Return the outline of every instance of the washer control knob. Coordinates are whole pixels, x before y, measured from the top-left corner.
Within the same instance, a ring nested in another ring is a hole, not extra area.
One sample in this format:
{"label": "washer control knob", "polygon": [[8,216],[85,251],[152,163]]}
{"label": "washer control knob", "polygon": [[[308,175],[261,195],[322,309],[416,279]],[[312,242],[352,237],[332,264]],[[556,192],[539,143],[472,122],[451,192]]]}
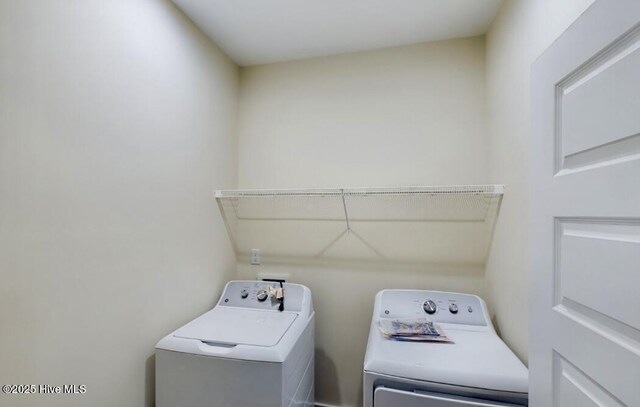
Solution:
{"label": "washer control knob", "polygon": [[240,292],[240,295],[242,299],[246,299],[247,298],[249,294],[248,290],[244,289]]}
{"label": "washer control knob", "polygon": [[436,312],[437,308],[437,306],[434,301],[430,300],[426,300],[423,304],[423,310],[428,314],[433,314]]}
{"label": "washer control knob", "polygon": [[457,314],[458,312],[458,307],[455,303],[451,303],[449,307],[449,311],[453,314]]}
{"label": "washer control knob", "polygon": [[268,294],[266,290],[260,290],[259,292],[258,290],[257,297],[258,301],[262,302],[266,300],[268,298]]}

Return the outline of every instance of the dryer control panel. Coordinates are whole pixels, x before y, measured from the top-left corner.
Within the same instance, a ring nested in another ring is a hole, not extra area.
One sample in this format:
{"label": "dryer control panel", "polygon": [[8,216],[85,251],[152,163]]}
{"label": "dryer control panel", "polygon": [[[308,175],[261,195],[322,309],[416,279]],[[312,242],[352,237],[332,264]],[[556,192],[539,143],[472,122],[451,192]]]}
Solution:
{"label": "dryer control panel", "polygon": [[453,324],[486,326],[487,322],[485,318],[486,311],[484,303],[480,298],[475,295],[423,290],[383,290],[381,299],[380,318],[406,318],[427,317],[436,322]]}
{"label": "dryer control panel", "polygon": [[[276,282],[258,281],[233,281],[228,283],[219,301],[218,305],[278,311],[279,306],[279,302],[273,293],[273,289],[279,288],[280,284]],[[300,312],[302,307],[302,302],[304,291],[302,286],[295,284],[290,284],[284,283],[284,310],[289,311]]]}

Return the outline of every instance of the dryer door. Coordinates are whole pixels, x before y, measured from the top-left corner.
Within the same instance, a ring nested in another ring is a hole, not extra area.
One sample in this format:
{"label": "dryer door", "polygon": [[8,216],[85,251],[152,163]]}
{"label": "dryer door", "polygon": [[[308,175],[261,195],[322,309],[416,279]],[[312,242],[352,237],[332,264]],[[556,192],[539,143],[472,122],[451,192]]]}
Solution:
{"label": "dryer door", "polygon": [[392,389],[384,387],[379,387],[375,389],[374,398],[374,407],[468,407],[472,406],[477,407],[522,407],[511,404],[464,397],[439,393],[434,393],[419,391],[407,391]]}

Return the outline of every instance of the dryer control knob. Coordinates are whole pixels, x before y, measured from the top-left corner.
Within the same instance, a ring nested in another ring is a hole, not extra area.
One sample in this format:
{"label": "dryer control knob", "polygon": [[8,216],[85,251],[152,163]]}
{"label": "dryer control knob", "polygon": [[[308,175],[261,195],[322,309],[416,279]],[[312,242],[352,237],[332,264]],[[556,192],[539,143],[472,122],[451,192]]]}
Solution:
{"label": "dryer control knob", "polygon": [[258,301],[262,302],[266,300],[268,298],[268,294],[266,290],[261,290],[257,293],[257,297]]}
{"label": "dryer control knob", "polygon": [[428,314],[433,314],[436,312],[437,308],[437,306],[434,301],[430,300],[426,300],[423,304],[423,310]]}
{"label": "dryer control knob", "polygon": [[248,297],[249,293],[246,289],[243,289],[240,293],[240,295],[242,299],[246,299]]}
{"label": "dryer control knob", "polygon": [[449,311],[454,314],[457,314],[458,312],[458,306],[454,303],[452,303],[449,308]]}

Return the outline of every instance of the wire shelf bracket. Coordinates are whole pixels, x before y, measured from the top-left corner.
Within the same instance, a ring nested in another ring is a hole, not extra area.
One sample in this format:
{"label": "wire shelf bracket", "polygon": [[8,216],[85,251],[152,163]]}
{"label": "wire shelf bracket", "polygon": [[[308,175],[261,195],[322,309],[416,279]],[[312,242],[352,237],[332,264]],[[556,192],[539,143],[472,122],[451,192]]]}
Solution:
{"label": "wire shelf bracket", "polygon": [[265,257],[295,257],[361,259],[378,259],[417,262],[446,262],[484,263],[504,192],[504,185],[457,185],[452,186],[373,188],[298,189],[218,190],[214,194],[238,260],[247,256],[252,248],[259,248]]}

